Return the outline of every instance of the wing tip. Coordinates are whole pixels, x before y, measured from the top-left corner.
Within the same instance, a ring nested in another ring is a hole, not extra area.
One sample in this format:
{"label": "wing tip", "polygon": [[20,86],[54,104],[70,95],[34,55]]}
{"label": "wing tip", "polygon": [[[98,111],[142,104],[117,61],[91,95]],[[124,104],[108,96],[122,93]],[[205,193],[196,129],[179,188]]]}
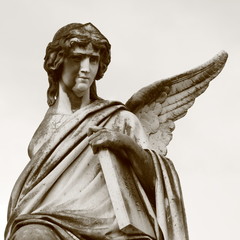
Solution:
{"label": "wing tip", "polygon": [[[214,70],[215,74],[212,73],[212,79],[216,77],[222,70],[228,58],[228,54],[225,50],[221,50],[220,52],[216,54],[213,58],[201,65],[192,69],[181,74],[179,74],[169,78],[154,82],[148,86],[141,89],[130,98],[125,104],[128,109],[133,112],[137,111],[143,104],[143,99],[144,97],[144,102],[146,102],[153,96],[146,96],[145,92],[149,92],[149,89],[151,89],[151,92],[155,92],[156,94],[156,89],[160,90],[161,89],[162,91],[165,90],[160,88],[165,86],[164,84],[166,81],[166,83],[171,79],[178,79],[188,74],[192,73],[197,72],[202,69],[209,67],[210,65],[214,66]],[[157,84],[160,89],[156,87],[156,83]]]}
{"label": "wing tip", "polygon": [[228,54],[225,50],[221,50],[218,54],[217,53],[213,60],[214,61],[215,60],[222,64],[222,65],[226,65],[225,64],[228,58]]}

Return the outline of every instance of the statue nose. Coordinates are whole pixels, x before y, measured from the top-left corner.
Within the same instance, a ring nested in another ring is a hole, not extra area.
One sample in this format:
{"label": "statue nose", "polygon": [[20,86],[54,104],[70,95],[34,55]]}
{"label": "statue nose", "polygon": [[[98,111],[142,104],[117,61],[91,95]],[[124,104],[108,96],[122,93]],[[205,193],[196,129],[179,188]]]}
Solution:
{"label": "statue nose", "polygon": [[90,64],[89,57],[87,57],[83,59],[82,60],[80,63],[80,72],[82,72],[86,73],[90,71]]}

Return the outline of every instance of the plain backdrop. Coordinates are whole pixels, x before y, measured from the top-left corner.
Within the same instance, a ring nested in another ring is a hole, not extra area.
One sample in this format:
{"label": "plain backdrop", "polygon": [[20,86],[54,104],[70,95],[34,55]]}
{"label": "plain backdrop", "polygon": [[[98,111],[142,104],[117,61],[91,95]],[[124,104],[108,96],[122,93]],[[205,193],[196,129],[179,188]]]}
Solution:
{"label": "plain backdrop", "polygon": [[190,238],[194,240],[211,239],[223,240],[239,238],[240,195],[239,191],[240,179],[239,138],[240,107],[239,109],[240,97],[239,93],[240,85],[240,2],[236,0],[111,0],[43,0],[39,1],[25,0],[2,0],[0,4],[0,106],[1,112],[0,135],[0,160],[0,234],[2,238],[6,222],[7,206],[11,190],[17,178],[28,161],[27,151],[28,143],[47,110],[46,93],[48,85],[47,76],[42,66],[46,47],[57,30],[68,23],[77,22],[84,23],[92,21],[109,40],[112,46],[112,61],[104,78],[97,83],[99,95],[107,99],[114,99],[124,102],[137,90],[155,81],[175,75],[200,65],[210,59],[221,50],[228,51],[229,57],[226,66],[218,77],[214,79],[205,93],[198,98],[185,117],[177,121],[173,139],[168,146],[168,156],[174,163],[181,180],[186,209]]}

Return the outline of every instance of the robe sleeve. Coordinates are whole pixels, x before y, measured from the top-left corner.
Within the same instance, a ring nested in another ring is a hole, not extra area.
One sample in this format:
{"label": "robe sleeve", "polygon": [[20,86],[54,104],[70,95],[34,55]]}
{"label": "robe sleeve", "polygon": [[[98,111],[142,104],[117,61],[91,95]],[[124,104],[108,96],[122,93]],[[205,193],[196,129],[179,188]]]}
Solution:
{"label": "robe sleeve", "polygon": [[144,149],[150,152],[154,165],[154,169],[156,173],[155,188],[155,194],[154,198],[155,206],[150,203],[149,198],[143,189],[138,183],[141,194],[149,213],[154,220],[155,224],[155,230],[157,234],[157,239],[172,240],[188,240],[188,234],[187,225],[184,206],[181,188],[179,178],[177,173],[171,160],[170,160],[164,156],[160,156],[151,149],[148,139],[138,118],[130,112],[126,111],[122,111],[114,117],[109,122],[113,129],[115,129],[131,137]]}

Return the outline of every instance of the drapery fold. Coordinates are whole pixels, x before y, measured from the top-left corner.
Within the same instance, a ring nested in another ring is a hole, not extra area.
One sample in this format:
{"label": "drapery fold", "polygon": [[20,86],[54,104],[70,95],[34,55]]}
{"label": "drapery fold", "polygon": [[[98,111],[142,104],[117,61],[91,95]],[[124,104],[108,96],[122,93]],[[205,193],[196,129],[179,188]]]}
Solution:
{"label": "drapery fold", "polygon": [[[111,204],[104,186],[99,195],[102,198],[101,203],[109,213],[106,218],[105,213],[101,213],[103,217],[94,217],[88,213],[88,209],[92,208],[91,201],[80,207],[80,211],[74,208],[79,205],[78,200],[83,196],[84,184],[90,185],[89,183],[94,180],[99,181],[98,184],[104,184],[97,160],[92,153],[89,162],[83,166],[83,158],[90,155],[90,148],[87,137],[87,131],[90,126],[104,126],[117,129],[124,132],[126,123],[130,126],[130,136],[134,138],[143,148],[147,148],[147,139],[144,139],[144,134],[140,123],[132,113],[126,111],[124,105],[117,102],[99,100],[66,117],[66,118],[56,130],[47,133],[42,144],[38,144],[38,137],[33,137],[33,141],[39,146],[32,149],[31,160],[25,168],[16,183],[13,189],[9,205],[8,216],[8,223],[5,233],[5,238],[8,240],[22,226],[32,223],[36,223],[43,224],[52,228],[61,239],[73,240],[78,238],[85,239],[91,239],[85,236],[89,236],[93,239],[103,239],[102,235],[108,235],[110,229],[115,232],[117,226],[116,219],[112,213]],[[151,153],[154,164],[157,177],[155,185],[155,205],[153,207],[136,176],[135,179],[135,184],[139,186],[139,190],[142,194],[143,201],[150,215],[155,222],[155,231],[158,240],[175,240],[188,240],[187,228],[180,183],[176,172],[170,160],[156,154],[152,150],[147,150]],[[90,179],[86,182],[76,183],[76,191],[74,188],[65,194],[58,191],[64,184],[67,178],[71,186],[78,177],[73,178],[74,172],[78,166],[86,167],[86,175]],[[48,126],[45,121],[49,122],[50,114],[47,113],[43,121],[42,126]],[[69,201],[69,196],[76,193],[76,199]],[[60,202],[58,194],[64,198],[66,202]],[[93,174],[88,164],[93,164]],[[99,209],[92,209],[94,211],[98,214]]]}

